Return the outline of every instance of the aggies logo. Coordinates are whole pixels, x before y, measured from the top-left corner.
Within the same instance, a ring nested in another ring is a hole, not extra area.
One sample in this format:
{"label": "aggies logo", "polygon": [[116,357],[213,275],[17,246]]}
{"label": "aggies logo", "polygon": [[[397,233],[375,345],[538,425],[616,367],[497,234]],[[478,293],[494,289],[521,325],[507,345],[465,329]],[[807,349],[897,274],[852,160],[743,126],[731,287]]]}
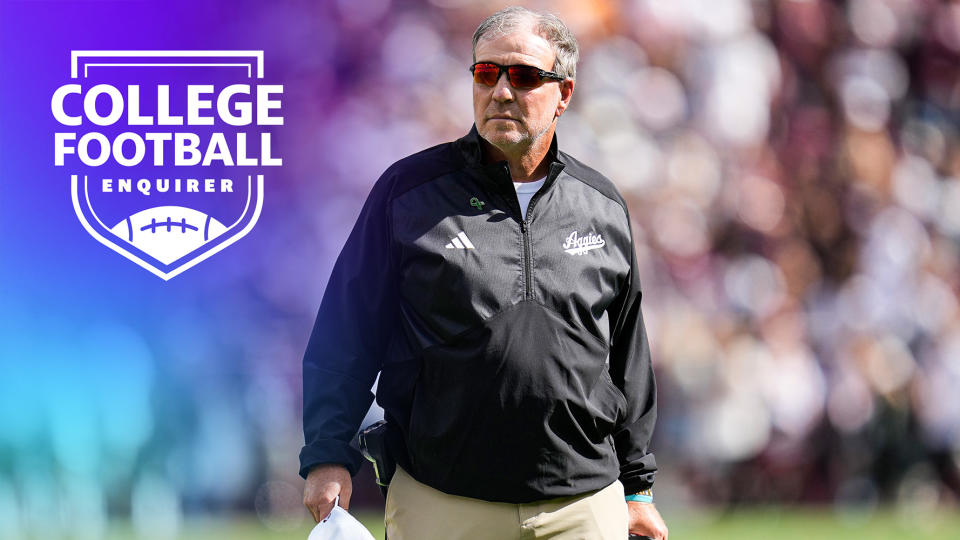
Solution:
{"label": "aggies logo", "polygon": [[573,255],[583,255],[592,250],[601,248],[605,246],[605,242],[601,235],[592,233],[584,235],[579,235],[578,231],[575,230],[569,234],[562,246],[567,253]]}
{"label": "aggies logo", "polygon": [[60,86],[51,98],[51,112],[64,129],[54,134],[54,164],[70,169],[73,207],[82,225],[97,241],[166,281],[216,254],[249,233],[258,220],[263,202],[264,168],[283,165],[272,151],[272,128],[283,124],[280,108],[281,85],[264,84],[263,51],[71,51],[71,83]]}

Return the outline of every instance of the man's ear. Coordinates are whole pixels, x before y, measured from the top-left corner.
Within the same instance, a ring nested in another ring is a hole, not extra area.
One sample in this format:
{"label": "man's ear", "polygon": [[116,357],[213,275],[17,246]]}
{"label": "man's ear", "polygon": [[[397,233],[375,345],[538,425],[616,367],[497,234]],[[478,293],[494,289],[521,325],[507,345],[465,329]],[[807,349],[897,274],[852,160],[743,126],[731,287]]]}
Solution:
{"label": "man's ear", "polygon": [[561,96],[555,112],[555,117],[558,117],[562,115],[564,111],[568,106],[572,97],[575,83],[574,79],[570,78],[567,78],[559,82]]}

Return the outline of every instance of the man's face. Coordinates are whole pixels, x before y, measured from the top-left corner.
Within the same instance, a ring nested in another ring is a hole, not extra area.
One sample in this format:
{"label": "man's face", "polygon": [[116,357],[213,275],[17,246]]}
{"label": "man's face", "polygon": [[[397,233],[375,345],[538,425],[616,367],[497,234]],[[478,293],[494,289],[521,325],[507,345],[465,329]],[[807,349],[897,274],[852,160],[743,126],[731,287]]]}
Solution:
{"label": "man's face", "polygon": [[[557,82],[545,78],[539,87],[531,89],[516,89],[510,85],[507,74],[503,73],[493,88],[474,81],[473,88],[473,97],[475,121],[478,131],[483,138],[506,153],[513,154],[524,151],[538,138],[548,133],[552,136],[551,128],[554,118],[564,110],[572,93],[572,80]],[[477,62],[491,62],[504,66],[518,64],[534,66],[552,72],[555,56],[548,41],[528,28],[519,28],[509,34],[486,37],[477,42],[475,54]]]}

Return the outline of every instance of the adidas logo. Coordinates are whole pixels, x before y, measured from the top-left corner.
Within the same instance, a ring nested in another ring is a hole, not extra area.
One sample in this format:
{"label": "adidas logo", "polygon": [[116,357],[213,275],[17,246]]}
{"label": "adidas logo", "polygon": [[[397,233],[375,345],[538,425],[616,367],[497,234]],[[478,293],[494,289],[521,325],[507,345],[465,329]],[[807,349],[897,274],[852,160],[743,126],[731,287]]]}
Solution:
{"label": "adidas logo", "polygon": [[475,249],[475,247],[462,230],[456,236],[452,238],[450,243],[446,244],[446,249]]}

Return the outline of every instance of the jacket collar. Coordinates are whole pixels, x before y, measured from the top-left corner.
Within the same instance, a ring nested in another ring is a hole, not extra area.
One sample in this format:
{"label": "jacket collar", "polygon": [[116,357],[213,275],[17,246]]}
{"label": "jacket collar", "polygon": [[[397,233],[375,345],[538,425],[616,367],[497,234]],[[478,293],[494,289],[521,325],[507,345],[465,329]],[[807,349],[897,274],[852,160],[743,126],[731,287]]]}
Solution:
{"label": "jacket collar", "polygon": [[[461,152],[468,165],[481,167],[485,165],[481,138],[474,123],[469,132],[464,137],[460,138],[457,142]],[[552,173],[554,163],[561,163],[558,147],[557,135],[554,133],[547,155],[551,167],[550,168]]]}
{"label": "jacket collar", "polygon": [[[468,134],[456,141],[466,162],[469,174],[477,176],[483,182],[489,183],[495,190],[505,197],[508,204],[514,207],[515,220],[522,221],[522,213],[519,207],[519,203],[506,160],[492,163],[484,163],[481,138],[474,124]],[[555,133],[547,156],[549,167],[545,183],[540,189],[535,197],[550,190],[565,166],[563,154],[558,151]]]}

